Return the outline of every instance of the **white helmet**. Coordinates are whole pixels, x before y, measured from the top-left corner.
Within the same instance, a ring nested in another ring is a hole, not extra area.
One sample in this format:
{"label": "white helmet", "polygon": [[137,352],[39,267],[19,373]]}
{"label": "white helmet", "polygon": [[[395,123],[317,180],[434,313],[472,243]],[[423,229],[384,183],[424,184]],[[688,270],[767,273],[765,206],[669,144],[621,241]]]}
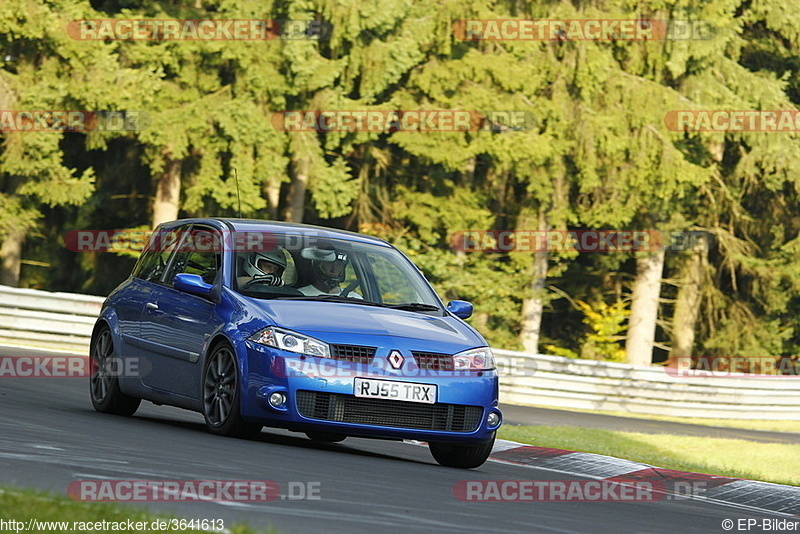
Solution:
{"label": "white helmet", "polygon": [[[268,251],[263,251],[251,252],[246,255],[243,267],[244,272],[253,277],[264,277],[270,275],[274,275],[279,279],[287,266],[287,262],[284,254],[280,248]],[[277,267],[277,272],[270,268],[262,262],[267,262],[272,265]],[[263,269],[270,269],[266,271]]]}

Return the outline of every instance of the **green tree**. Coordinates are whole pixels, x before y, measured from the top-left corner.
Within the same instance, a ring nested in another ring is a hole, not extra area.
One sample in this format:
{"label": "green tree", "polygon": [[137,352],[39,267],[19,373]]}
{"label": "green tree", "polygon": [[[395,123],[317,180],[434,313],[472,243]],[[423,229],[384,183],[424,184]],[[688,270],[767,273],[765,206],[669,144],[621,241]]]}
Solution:
{"label": "green tree", "polygon": [[[0,7],[0,89],[2,110],[83,110],[87,111],[128,109],[127,104],[139,101],[139,97],[153,87],[149,73],[138,69],[129,69],[121,65],[112,48],[70,39],[65,31],[68,21],[85,17],[90,10],[84,6],[58,1],[42,4],[10,0]],[[76,205],[85,201],[93,193],[95,174],[91,165],[80,171],[65,164],[64,143],[67,136],[84,135],[86,146],[98,146],[114,136],[126,135],[126,132],[93,132],[89,134],[30,131],[6,131],[1,133],[3,146],[0,161],[0,232],[2,265],[0,283],[16,285],[19,275],[22,245],[27,235],[38,223],[43,208],[65,205]]]}

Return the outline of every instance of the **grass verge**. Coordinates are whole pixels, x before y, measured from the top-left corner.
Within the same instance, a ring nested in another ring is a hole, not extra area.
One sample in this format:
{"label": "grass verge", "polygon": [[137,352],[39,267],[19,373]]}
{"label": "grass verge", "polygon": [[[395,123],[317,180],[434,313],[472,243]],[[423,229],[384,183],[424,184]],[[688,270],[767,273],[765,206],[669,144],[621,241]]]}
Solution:
{"label": "grass verge", "polygon": [[666,434],[648,434],[564,426],[517,426],[507,425],[500,428],[498,437],[535,446],[602,454],[644,463],[663,468],[800,486],[800,464],[794,460],[800,457],[800,444],[759,443],[737,439],[707,438]]}
{"label": "grass verge", "polygon": [[[71,533],[84,531],[103,532],[170,533],[181,532],[202,532],[202,528],[190,528],[185,524],[180,524],[181,518],[164,515],[157,515],[144,509],[110,503],[95,502],[91,503],[74,501],[65,496],[59,496],[36,491],[11,488],[0,489],[0,517],[5,523],[0,523],[0,532],[23,532],[29,529],[29,521],[34,520],[38,522],[31,530],[40,532],[63,533]],[[234,534],[254,534],[255,531],[246,526],[224,524],[225,531]],[[210,526],[205,532],[213,532],[218,523]],[[128,529],[128,521],[141,524]],[[92,529],[87,526],[79,523],[92,523]],[[22,522],[15,527],[10,521]],[[206,519],[213,520],[212,513]],[[114,525],[125,528],[115,529]],[[143,525],[145,529],[136,529]],[[276,532],[270,528],[269,533]]]}
{"label": "grass verge", "polygon": [[606,415],[630,418],[662,421],[696,425],[732,428],[751,430],[800,433],[800,421],[786,420],[758,420],[724,419],[682,417],[644,414],[616,411],[587,410],[577,409],[564,409],[547,406],[536,406],[550,410],[560,410],[566,412],[576,412]]}

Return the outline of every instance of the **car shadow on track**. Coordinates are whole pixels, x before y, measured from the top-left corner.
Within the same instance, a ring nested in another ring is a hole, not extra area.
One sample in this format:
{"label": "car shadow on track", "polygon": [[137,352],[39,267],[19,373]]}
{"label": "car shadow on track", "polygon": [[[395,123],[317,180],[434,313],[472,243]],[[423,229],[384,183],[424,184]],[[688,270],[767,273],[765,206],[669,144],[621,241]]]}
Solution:
{"label": "car shadow on track", "polygon": [[[265,427],[257,437],[252,439],[240,439],[214,435],[209,433],[204,423],[147,414],[138,414],[128,418],[95,413],[93,410],[71,409],[70,411],[76,411],[109,421],[123,421],[127,424],[136,421],[149,424],[153,424],[174,429],[181,429],[199,433],[212,438],[224,439],[241,443],[262,443],[285,446],[295,448],[311,449],[349,454],[356,456],[378,458],[405,462],[423,465],[430,465],[435,462],[415,459],[361,449],[349,443],[328,443],[311,440],[300,433],[295,436],[282,434],[287,430]],[[357,438],[350,437],[346,440],[362,440],[375,443],[380,442],[401,443],[395,440],[388,440]],[[190,415],[194,412],[185,412]]]}

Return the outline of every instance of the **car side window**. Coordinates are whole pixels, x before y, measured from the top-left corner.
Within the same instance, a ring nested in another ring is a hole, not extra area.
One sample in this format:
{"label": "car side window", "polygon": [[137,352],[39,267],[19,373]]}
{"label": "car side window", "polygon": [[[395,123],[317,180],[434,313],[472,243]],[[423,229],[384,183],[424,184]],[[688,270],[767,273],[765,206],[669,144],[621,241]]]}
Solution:
{"label": "car side window", "polygon": [[145,249],[139,259],[132,273],[133,276],[148,281],[156,283],[161,283],[161,279],[168,265],[169,259],[185,232],[185,228],[174,229],[176,230],[164,231],[157,231],[152,234]]}
{"label": "car side window", "polygon": [[203,281],[209,284],[213,284],[220,269],[221,261],[221,255],[220,246],[215,246],[221,242],[221,237],[218,232],[210,229],[193,227],[188,238],[182,243],[174,261],[167,279],[170,285],[176,274],[196,274],[202,277]]}

